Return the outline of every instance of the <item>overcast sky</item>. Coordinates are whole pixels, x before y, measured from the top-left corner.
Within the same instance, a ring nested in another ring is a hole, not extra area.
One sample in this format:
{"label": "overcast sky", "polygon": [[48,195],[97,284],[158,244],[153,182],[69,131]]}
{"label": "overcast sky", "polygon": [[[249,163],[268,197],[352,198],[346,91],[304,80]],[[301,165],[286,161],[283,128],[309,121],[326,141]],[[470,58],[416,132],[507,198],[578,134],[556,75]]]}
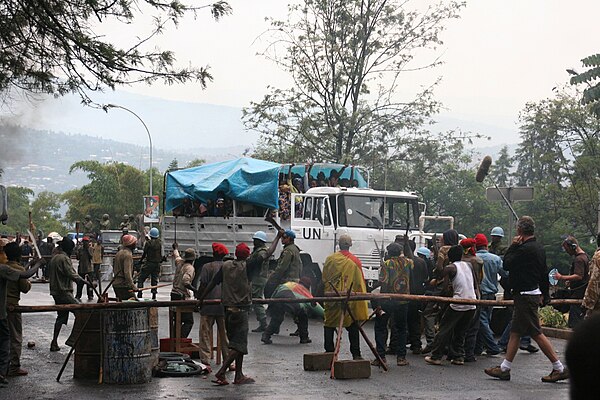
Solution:
{"label": "overcast sky", "polygon": [[[600,15],[600,2],[592,0],[471,0],[463,10],[460,19],[451,21],[443,35],[444,44],[440,51],[445,64],[420,76],[421,84],[426,85],[442,75],[443,81],[437,91],[437,98],[443,102],[451,116],[514,128],[518,113],[528,101],[535,101],[551,96],[553,87],[569,80],[565,68],[581,69],[580,59],[600,51],[598,15]],[[255,54],[264,49],[266,42],[255,39],[268,28],[265,16],[284,18],[287,12],[286,0],[230,0],[234,14],[216,23],[202,16],[195,21],[187,21],[177,30],[161,38],[175,47],[179,61],[191,60],[194,64],[209,64],[215,79],[204,92],[194,85],[139,87],[128,89],[138,93],[173,99],[245,107],[251,100],[260,100],[267,85],[285,86],[289,84],[287,77],[270,62]],[[188,39],[171,41],[171,37]]]}
{"label": "overcast sky", "polygon": [[[462,11],[460,19],[450,21],[443,35],[444,44],[439,50],[445,65],[421,74],[408,85],[428,85],[441,75],[443,80],[436,93],[447,109],[443,116],[458,120],[465,120],[484,125],[493,125],[509,133],[493,137],[492,144],[517,141],[516,124],[518,113],[528,101],[536,101],[552,95],[552,88],[568,81],[567,67],[582,70],[580,61],[583,57],[600,52],[600,25],[597,21],[600,10],[600,1],[588,0],[470,0]],[[234,13],[215,23],[207,13],[201,13],[195,18],[186,18],[177,29],[171,29],[158,40],[162,47],[174,50],[180,65],[210,65],[214,80],[204,91],[197,84],[138,86],[122,88],[132,93],[174,100],[242,107],[262,98],[268,85],[282,87],[289,86],[289,78],[269,61],[255,54],[265,49],[267,42],[257,38],[269,27],[264,17],[284,18],[287,12],[286,0],[229,0]],[[132,31],[134,24],[123,31],[110,32],[116,36]],[[407,6],[423,3],[415,0]]]}

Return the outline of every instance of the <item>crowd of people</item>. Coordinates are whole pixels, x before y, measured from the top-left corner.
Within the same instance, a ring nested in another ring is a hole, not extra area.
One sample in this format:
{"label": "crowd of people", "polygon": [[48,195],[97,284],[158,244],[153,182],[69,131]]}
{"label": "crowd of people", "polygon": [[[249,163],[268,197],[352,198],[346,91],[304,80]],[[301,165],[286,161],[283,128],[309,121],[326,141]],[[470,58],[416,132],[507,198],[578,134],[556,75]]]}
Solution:
{"label": "crowd of people", "polygon": [[[541,379],[544,383],[569,379],[569,374],[541,329],[537,307],[550,301],[549,285],[545,251],[535,237],[535,223],[531,217],[521,217],[517,223],[517,235],[508,246],[503,243],[504,231],[494,226],[489,237],[479,232],[472,238],[463,238],[454,230],[445,231],[438,242],[419,249],[407,236],[398,236],[387,248],[379,270],[380,293],[448,296],[457,300],[451,304],[421,301],[372,301],[377,356],[370,364],[377,366],[388,363],[386,355],[396,355],[396,366],[408,367],[407,348],[414,354],[423,354],[426,364],[441,366],[445,357],[453,366],[477,361],[477,356],[505,354],[501,365],[484,369],[487,375],[503,380],[509,380],[518,349],[534,353],[541,349],[552,365],[552,371]],[[362,359],[359,330],[362,322],[369,319],[367,300],[351,301],[346,309],[341,302],[326,302],[322,304],[273,302],[267,309],[262,305],[252,303],[253,298],[291,299],[300,297],[312,298],[311,289],[319,293],[367,293],[360,260],[351,252],[352,238],[347,235],[338,236],[338,249],[325,260],[320,282],[302,275],[302,262],[294,230],[281,230],[270,244],[264,231],[253,234],[253,250],[241,242],[232,253],[224,244],[216,242],[212,245],[213,259],[198,270],[195,264],[198,257],[195,249],[189,248],[180,253],[178,243],[173,243],[173,256],[177,267],[171,292],[171,300],[200,299],[200,362],[210,365],[213,327],[216,323],[224,361],[212,380],[217,385],[228,385],[227,370],[235,370],[234,384],[249,384],[255,381],[243,373],[244,355],[248,354],[249,311],[254,310],[258,325],[253,331],[261,333],[262,344],[271,344],[287,314],[293,316],[300,344],[310,344],[308,317],[321,314],[323,321],[324,351],[335,351],[335,336],[340,325],[347,331],[350,351],[354,359]],[[42,267],[50,283],[50,292],[56,304],[79,304],[85,287],[89,300],[93,298],[93,287],[98,283],[102,244],[86,236],[78,244],[66,237],[55,245],[50,238],[37,244],[43,256],[49,252],[49,257],[36,258],[24,266],[23,260],[30,245],[24,239],[20,243],[3,238],[0,245],[0,385],[6,385],[6,376],[26,375],[19,362],[22,342],[22,325],[19,313],[7,313],[6,304],[18,305],[20,294],[30,291],[29,279]],[[144,247],[142,268],[136,275],[133,259],[137,238],[125,233],[113,264],[113,292],[118,301],[137,299],[148,276],[155,288],[163,257],[158,228],[152,228]],[[575,327],[600,308],[600,251],[590,261],[574,236],[568,236],[561,245],[573,259],[569,274],[554,273],[554,278],[565,283],[576,296],[582,295],[583,304],[569,307],[569,325]],[[475,300],[495,300],[500,286],[504,287],[504,299],[513,298],[512,316],[498,341],[491,328],[492,306],[473,304]],[[68,311],[58,311],[50,351],[59,351],[58,337],[69,316]],[[181,337],[189,337],[194,323],[193,313],[184,313],[181,318]],[[284,248],[271,269],[271,259],[280,241]],[[203,305],[203,300],[220,299],[222,303]],[[72,257],[79,259],[78,269],[73,268]]]}

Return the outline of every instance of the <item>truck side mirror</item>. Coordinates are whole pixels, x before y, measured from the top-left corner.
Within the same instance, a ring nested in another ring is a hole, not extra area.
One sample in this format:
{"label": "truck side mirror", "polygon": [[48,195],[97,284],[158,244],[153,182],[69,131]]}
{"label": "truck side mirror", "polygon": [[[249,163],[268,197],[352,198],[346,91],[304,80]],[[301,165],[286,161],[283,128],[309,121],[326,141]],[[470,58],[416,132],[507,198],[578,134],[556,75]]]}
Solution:
{"label": "truck side mirror", "polygon": [[2,185],[0,185],[0,222],[5,225],[6,225],[8,218],[8,195],[6,187]]}

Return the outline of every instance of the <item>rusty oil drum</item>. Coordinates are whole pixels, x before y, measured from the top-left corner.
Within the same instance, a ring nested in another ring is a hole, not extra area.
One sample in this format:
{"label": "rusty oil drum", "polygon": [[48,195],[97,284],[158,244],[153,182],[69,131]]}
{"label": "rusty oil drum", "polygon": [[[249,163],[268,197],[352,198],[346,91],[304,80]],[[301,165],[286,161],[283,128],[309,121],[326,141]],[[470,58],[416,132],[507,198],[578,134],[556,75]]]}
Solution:
{"label": "rusty oil drum", "polygon": [[104,310],[104,354],[103,377],[104,383],[123,384],[134,384],[150,382],[152,375],[152,345],[150,323],[150,312],[148,308],[134,308],[119,310]]}

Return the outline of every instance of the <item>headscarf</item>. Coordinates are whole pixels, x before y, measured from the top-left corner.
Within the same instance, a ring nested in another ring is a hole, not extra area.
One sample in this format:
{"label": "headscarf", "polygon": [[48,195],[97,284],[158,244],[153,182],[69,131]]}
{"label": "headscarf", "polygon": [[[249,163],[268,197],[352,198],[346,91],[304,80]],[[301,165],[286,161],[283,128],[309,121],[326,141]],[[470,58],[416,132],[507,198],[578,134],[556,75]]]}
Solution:
{"label": "headscarf", "polygon": [[457,231],[453,229],[448,229],[450,230],[446,230],[443,234],[443,242],[445,246],[451,246],[458,245],[459,239],[458,233]]}

